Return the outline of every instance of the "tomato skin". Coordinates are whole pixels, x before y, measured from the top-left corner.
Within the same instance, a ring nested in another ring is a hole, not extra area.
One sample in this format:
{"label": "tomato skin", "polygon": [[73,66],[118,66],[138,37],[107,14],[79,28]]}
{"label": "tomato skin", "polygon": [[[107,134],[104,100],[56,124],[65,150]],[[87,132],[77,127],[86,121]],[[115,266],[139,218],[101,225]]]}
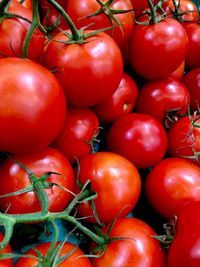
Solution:
{"label": "tomato skin", "polygon": [[200,219],[199,215],[200,203],[199,201],[192,202],[186,203],[179,211],[177,215],[176,233],[174,238],[168,250],[168,266],[171,267],[189,267],[187,266],[198,267],[200,264],[199,250],[200,230]]}
{"label": "tomato skin", "polygon": [[194,119],[198,125],[199,122],[200,124],[200,117],[198,120],[198,115],[196,115],[191,116],[186,116],[181,118],[171,126],[167,134],[168,136],[168,152],[171,157],[183,157],[194,156],[192,160],[197,161],[199,165],[198,155],[195,159],[195,153],[198,153],[200,150],[200,128],[194,124],[193,123]]}
{"label": "tomato skin", "polygon": [[149,173],[146,178],[145,183],[145,193],[149,202],[152,206],[159,214],[165,218],[170,219],[174,215],[176,215],[178,211],[186,202],[191,201],[196,201],[200,200],[200,167],[195,164],[189,160],[181,158],[166,158],[158,163]]}
{"label": "tomato skin", "polygon": [[54,141],[52,145],[54,147],[63,153],[71,163],[74,163],[82,158],[88,154],[92,153],[92,140],[98,134],[99,130],[99,121],[97,117],[93,111],[88,108],[84,108],[68,107],[68,113],[65,121],[64,126],[59,134]]}
{"label": "tomato skin", "polygon": [[186,23],[183,25],[187,33],[188,37],[188,48],[185,60],[187,69],[191,70],[200,67],[200,53],[199,49],[200,41],[200,25],[197,23]]}
{"label": "tomato skin", "polygon": [[[123,61],[121,52],[112,38],[103,32],[91,37],[86,38],[84,43],[80,44],[77,43],[73,44],[64,44],[59,41],[66,41],[69,39],[62,33],[56,34],[55,39],[59,42],[55,42],[54,39],[50,42],[45,50],[42,63],[46,68],[51,69],[56,67],[59,71],[54,73],[57,78],[60,82],[65,92],[69,104],[80,107],[86,107],[94,105],[102,101],[112,94],[119,85],[123,71]],[[84,34],[91,33],[91,31],[85,31]]]}
{"label": "tomato skin", "polygon": [[[4,18],[0,25],[0,58],[9,57],[18,57],[22,56],[22,49],[24,40],[27,33],[30,28],[30,23],[23,19],[19,18]],[[33,33],[28,46],[27,51],[27,58],[28,58],[34,61],[39,62],[40,59],[43,52],[44,46],[46,40],[44,35],[37,27]],[[30,21],[32,21],[32,11],[21,4],[16,0],[12,0],[10,5],[8,9],[8,12],[21,16]],[[34,48],[37,46],[37,49]]]}
{"label": "tomato skin", "polygon": [[29,60],[16,58],[6,58],[4,59],[0,59],[0,77],[1,81],[0,86],[0,96],[1,100],[0,109],[0,123],[1,127],[0,136],[0,151],[4,151],[14,153],[22,153],[38,151],[48,146],[54,139],[62,128],[63,126],[66,114],[66,99],[63,91],[60,85],[53,75],[43,67],[36,63]]}
{"label": "tomato skin", "polygon": [[[47,181],[57,183],[71,191],[73,191],[74,187],[74,177],[72,167],[68,161],[61,153],[56,150],[52,148],[47,148],[37,153],[21,154],[13,154],[10,159],[5,160],[0,166],[0,170],[2,179],[0,181],[0,195],[13,192],[24,188],[31,184],[27,173],[17,163],[12,160],[13,159],[17,160],[22,163],[34,173],[38,177],[50,171],[60,173],[61,175],[52,174],[48,177]],[[38,199],[34,192],[30,192],[16,196],[1,198],[0,205],[0,210],[6,212],[10,214],[18,214],[35,212],[40,210],[40,204]],[[62,211],[67,205],[71,199],[72,195],[68,192],[60,188],[54,186],[49,189],[45,189],[49,199],[49,210],[53,212],[54,211]]]}
{"label": "tomato skin", "polygon": [[[113,26],[112,25],[108,17],[109,16],[104,13],[93,16],[89,18],[83,18],[94,13],[98,11],[102,7],[94,0],[81,0],[83,1],[75,0],[69,0],[67,7],[67,11],[73,21],[78,28],[84,27],[90,25],[88,29],[97,30],[109,27]],[[126,43],[129,39],[133,30],[134,26],[134,13],[131,11],[119,14],[114,14],[113,12],[115,18],[119,21],[120,27],[115,23],[117,22],[112,21],[114,28],[104,31],[113,38],[120,48],[121,49]],[[115,0],[110,6],[114,11],[117,10],[127,11],[132,9],[132,5],[130,0]],[[106,0],[102,0],[103,3],[107,2]]]}
{"label": "tomato skin", "polygon": [[[68,267],[66,266],[75,267],[92,267],[92,266],[88,258],[84,256],[83,252],[80,248],[76,248],[73,253],[61,263],[56,266],[61,267]],[[15,267],[26,267],[24,266],[30,267],[34,267],[40,262],[36,259],[34,259],[27,257],[26,259],[25,257],[19,259],[14,266]],[[65,242],[59,255],[59,256],[63,256],[72,251],[75,247],[76,246],[68,242]],[[46,243],[43,243],[39,244],[34,247],[35,248],[44,255],[45,255],[50,247],[50,242]],[[36,252],[32,249],[30,249],[24,254],[28,255],[32,255],[36,256]]]}
{"label": "tomato skin", "polygon": [[138,88],[136,83],[133,78],[129,75],[125,73],[123,73],[122,78],[119,85],[112,95],[102,102],[95,106],[94,107],[93,109],[97,115],[100,121],[107,123],[111,123],[112,122],[121,116],[127,113],[130,113],[134,109],[136,101],[138,94]]}
{"label": "tomato skin", "polygon": [[174,78],[166,78],[158,80],[146,82],[140,89],[136,104],[136,108],[137,112],[149,114],[157,119],[164,125],[168,122],[167,116],[169,116],[171,112],[177,111],[175,115],[181,115],[186,114],[189,106],[190,100],[190,96],[189,91],[185,85],[180,81]]}
{"label": "tomato skin", "polygon": [[[13,265],[13,260],[11,257],[10,259],[0,260],[0,267],[12,267]],[[0,255],[6,253],[12,253],[12,249],[9,243],[4,247],[5,248],[0,249]],[[0,241],[2,241],[4,236],[3,237],[3,233],[0,232]]]}
{"label": "tomato skin", "polygon": [[136,113],[132,113],[130,114],[126,114],[121,117],[114,122],[111,126],[108,132],[106,141],[109,150],[113,152],[117,153],[123,156],[129,160],[138,168],[147,168],[153,166],[163,158],[166,152],[167,148],[167,136],[163,126],[162,126],[160,122],[151,116],[146,114]]}
{"label": "tomato skin", "polygon": [[200,96],[199,92],[200,88],[200,68],[196,68],[196,69],[191,70],[187,72],[185,76],[184,76],[182,81],[188,89],[190,94],[190,106],[191,112],[194,112],[199,110],[200,102]]}
{"label": "tomato skin", "polygon": [[[100,267],[104,266],[115,267],[119,267],[123,266],[130,267],[138,267],[142,266],[149,267],[167,267],[167,262],[166,255],[159,242],[151,236],[156,235],[154,230],[148,225],[144,222],[136,218],[122,218],[117,220],[112,229],[109,235],[110,238],[119,237],[119,239],[123,237],[128,239],[123,240],[119,240],[111,241],[107,246],[105,253],[100,257],[92,260],[93,267]],[[108,226],[102,230],[105,234],[108,229]]]}
{"label": "tomato skin", "polygon": [[185,59],[184,59],[177,69],[170,74],[169,77],[171,77],[177,79],[181,81],[182,80],[184,75],[186,63],[185,65]]}
{"label": "tomato skin", "polygon": [[[79,163],[80,167],[80,173],[78,177],[81,183],[83,184],[89,179],[91,182],[91,187],[93,191],[97,193],[97,197],[94,201],[97,213],[99,218],[102,223],[108,223],[114,220],[117,216],[121,217],[125,216],[133,209],[136,204],[140,194],[141,188],[141,181],[139,173],[135,166],[130,162],[126,159],[121,156],[114,153],[108,152],[98,152],[95,154],[91,154],[83,158]],[[84,202],[79,205],[77,209],[79,216],[84,217],[92,216],[85,219],[90,222],[96,222],[89,204],[88,202]]]}
{"label": "tomato skin", "polygon": [[174,71],[175,71],[184,59],[187,51],[188,43],[188,38],[186,33],[183,27],[179,22],[172,18],[167,18],[155,24],[143,25],[137,25],[134,29],[131,37],[129,43],[129,49],[130,63],[132,67],[138,74],[144,78],[149,79],[158,79],[162,78],[167,77]]}

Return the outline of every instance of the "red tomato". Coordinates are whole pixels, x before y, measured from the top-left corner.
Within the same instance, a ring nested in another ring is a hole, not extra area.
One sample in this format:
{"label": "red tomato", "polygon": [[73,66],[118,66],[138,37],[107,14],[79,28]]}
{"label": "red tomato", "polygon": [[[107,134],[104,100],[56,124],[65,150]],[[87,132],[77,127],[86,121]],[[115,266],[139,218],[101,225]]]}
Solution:
{"label": "red tomato", "polygon": [[187,266],[196,267],[200,267],[200,257],[199,253],[200,245],[199,241],[200,239],[200,219],[199,212],[200,208],[200,204],[199,200],[194,202],[190,202],[184,205],[182,209],[178,212],[177,216],[176,233],[172,243],[168,250],[168,267],[189,267]]}
{"label": "red tomato", "polygon": [[185,61],[185,59],[184,59],[177,69],[170,74],[169,77],[171,77],[177,79],[181,81],[183,78],[185,70],[185,64],[186,66]]}
{"label": "red tomato", "polygon": [[183,83],[178,80],[174,78],[167,78],[148,82],[146,82],[140,89],[136,104],[136,108],[137,112],[145,113],[151,115],[157,119],[166,126],[173,121],[179,116],[187,113],[190,101],[190,96],[189,92],[187,88]]}
{"label": "red tomato", "polygon": [[[139,267],[143,266],[148,267],[167,267],[167,260],[166,255],[160,244],[157,240],[152,237],[156,235],[154,230],[148,225],[144,222],[136,218],[123,218],[116,221],[109,235],[110,239],[118,237],[119,240],[110,241],[107,245],[105,253],[101,257],[97,258],[92,261],[93,267],[100,267],[104,266],[115,267],[120,266],[133,267]],[[105,233],[108,231],[108,226],[102,231]]]}
{"label": "red tomato", "polygon": [[181,158],[168,158],[159,162],[150,172],[147,176],[145,183],[145,189],[146,195],[149,201],[152,206],[159,214],[165,218],[170,219],[172,216],[177,214],[178,210],[182,207],[185,202],[196,200],[194,201],[200,200],[200,167],[195,164],[189,160]]}
{"label": "red tomato", "polygon": [[43,67],[36,63],[25,59],[13,58],[7,58],[3,59],[0,59],[0,97],[1,101],[0,108],[0,123],[1,127],[0,136],[0,150],[13,153],[22,153],[38,151],[49,145],[54,139],[63,127],[66,113],[66,100],[62,89],[60,85],[53,75]]}
{"label": "red tomato", "polygon": [[198,111],[200,106],[200,93],[199,95],[200,87],[200,68],[196,68],[196,69],[191,70],[187,72],[185,76],[184,76],[182,81],[188,89],[190,94],[190,108],[192,112]]}
{"label": "red tomato", "polygon": [[[104,0],[100,2],[104,3],[101,5],[95,0],[69,0],[67,7],[67,11],[73,21],[78,28],[84,27],[89,25],[89,29],[97,30],[113,26],[113,28],[109,30],[106,30],[106,33],[110,35],[116,42],[121,49],[129,39],[134,27],[134,13],[130,10],[132,10],[132,5],[130,0],[120,0],[110,1]],[[100,9],[101,13],[94,16],[90,16],[89,18],[84,18],[87,16],[99,11]],[[115,14],[116,10],[121,10],[121,13]],[[117,19],[120,26],[119,26],[113,18]],[[131,12],[123,12],[129,10]],[[106,2],[107,4],[103,6]]]}
{"label": "red tomato", "polygon": [[[2,260],[0,258],[0,267],[11,267],[13,266],[13,262],[12,258],[8,259]],[[12,253],[12,249],[10,245],[11,244],[7,244],[4,248],[0,249],[0,255],[7,253]],[[3,239],[3,235],[0,231],[0,241],[4,240]]]}
{"label": "red tomato", "polygon": [[[176,1],[170,0],[165,0],[162,5],[162,9],[163,9],[167,16],[173,15],[176,19],[178,16],[179,21],[184,22],[198,22],[199,18],[199,14],[197,6],[194,2],[195,1],[185,0],[174,0]],[[174,5],[174,1],[177,7],[177,9]]]}
{"label": "red tomato", "polygon": [[167,146],[167,136],[165,131],[163,127],[160,122],[150,115],[137,113],[132,113],[130,114],[126,114],[115,121],[111,126],[108,132],[107,137],[107,141],[108,149],[113,152],[117,153],[123,156],[132,162],[136,167],[141,168],[147,168],[153,166],[163,158],[166,152]]}
{"label": "red tomato", "polygon": [[139,25],[135,26],[133,33],[130,39],[129,45],[129,49],[130,63],[132,67],[138,74],[144,78],[149,79],[157,79],[167,77],[174,71],[177,69],[184,59],[187,51],[188,43],[188,38],[186,33],[182,25],[176,20],[172,18],[166,18],[159,22],[150,24],[145,26],[143,25]]}
{"label": "red tomato", "polygon": [[167,134],[168,136],[168,152],[170,156],[175,157],[191,157],[191,159],[200,163],[199,161],[200,143],[200,127],[199,129],[200,118],[197,114],[192,116],[186,116],[182,118],[178,121],[172,126],[170,128]]}
{"label": "red tomato", "polygon": [[[76,106],[91,106],[101,102],[113,93],[119,85],[123,71],[123,62],[122,55],[117,45],[111,37],[104,33],[99,33],[85,39],[83,43],[64,43],[69,40],[65,33],[59,33],[54,39],[50,41],[44,53],[43,61],[43,65],[49,69],[57,68],[57,72],[54,73],[63,87],[69,104]],[[91,31],[86,31],[85,34],[91,33]]]}
{"label": "red tomato", "polygon": [[[118,216],[122,217],[127,215],[135,206],[139,197],[141,188],[141,182],[139,172],[133,164],[123,157],[117,154],[108,152],[98,152],[95,154],[91,154],[83,158],[79,163],[80,167],[80,173],[78,178],[83,185],[88,179],[91,181],[91,190],[97,193],[97,196],[94,200],[94,202],[99,219],[103,223],[108,223],[114,220]],[[83,217],[87,217],[86,220],[90,222],[96,222],[89,202],[84,202],[79,205],[77,209],[79,216]]]}
{"label": "red tomato", "polygon": [[[92,267],[92,265],[89,260],[81,249],[72,244],[68,242],[65,242],[63,246],[59,255],[58,260],[69,253],[69,256],[64,259],[60,264],[55,265],[55,261],[54,264],[55,266],[60,267],[68,267],[66,266],[75,267]],[[36,259],[31,258],[27,255],[32,255],[36,256],[36,250],[40,252],[43,256],[45,256],[49,248],[51,243],[47,242],[49,243],[42,243],[35,246],[34,249],[29,249],[25,254],[27,257],[20,258],[14,266],[17,267],[34,267],[37,265],[39,265],[40,261]],[[52,266],[52,261],[48,260],[49,264],[48,266]],[[41,263],[45,261],[41,260]]]}
{"label": "red tomato", "polygon": [[200,66],[200,52],[199,48],[200,44],[200,25],[197,23],[185,23],[184,26],[188,36],[188,48],[185,60],[186,64],[186,67],[191,70],[192,69],[199,68]]}
{"label": "red tomato", "polygon": [[66,118],[64,126],[62,130],[54,141],[52,145],[54,147],[63,153],[68,159],[72,163],[76,162],[76,160],[79,160],[88,154],[92,153],[94,148],[96,138],[99,132],[99,122],[97,117],[94,112],[87,108],[81,108],[70,107],[68,110],[68,114]]}
{"label": "red tomato", "polygon": [[94,110],[98,117],[100,121],[108,123],[112,122],[124,114],[132,112],[133,109],[138,95],[138,88],[136,83],[133,78],[129,75],[125,73],[123,73],[121,81],[118,87],[112,95],[102,102],[94,107]]}
{"label": "red tomato", "polygon": [[[45,189],[49,199],[49,210],[53,212],[62,211],[67,205],[71,199],[72,195],[69,191],[73,191],[74,183],[74,177],[72,167],[68,161],[61,153],[56,150],[52,148],[47,148],[37,153],[21,154],[16,154],[11,156],[11,159],[8,159],[3,162],[0,167],[1,178],[0,181],[0,195],[10,193],[24,188],[30,185],[30,180],[28,175],[26,171],[17,163],[12,159],[19,161],[32,171],[38,178],[42,175],[48,172],[56,172],[60,174],[52,174],[48,177],[47,182],[51,182],[59,185],[66,188],[69,192],[55,185],[49,189]],[[35,212],[40,210],[40,204],[36,194],[32,191],[26,193],[15,196],[5,197],[0,198],[0,210],[10,214],[18,214]]]}
{"label": "red tomato", "polygon": [[[10,5],[8,9],[8,12],[21,16],[26,19],[14,17],[10,18],[5,18],[1,21],[0,26],[0,58],[9,57],[18,57],[22,56],[22,48],[24,43],[25,37],[30,28],[32,19],[32,11],[22,5],[16,0],[12,0]],[[38,62],[40,59],[43,52],[45,39],[44,35],[37,27],[31,37],[30,42],[27,49],[27,57],[30,59]]]}

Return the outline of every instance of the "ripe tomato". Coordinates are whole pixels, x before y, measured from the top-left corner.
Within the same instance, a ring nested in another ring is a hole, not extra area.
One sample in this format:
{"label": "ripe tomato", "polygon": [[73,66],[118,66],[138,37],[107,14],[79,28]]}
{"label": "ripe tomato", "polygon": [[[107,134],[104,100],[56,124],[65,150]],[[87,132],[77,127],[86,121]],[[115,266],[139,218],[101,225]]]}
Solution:
{"label": "ripe tomato", "polygon": [[[148,267],[167,267],[167,260],[166,255],[160,244],[161,243],[152,237],[156,235],[155,231],[148,225],[144,222],[136,218],[121,218],[116,221],[109,235],[110,239],[118,237],[120,239],[116,240],[110,241],[107,245],[105,253],[100,257],[95,259],[92,261],[93,267],[100,267],[105,266],[114,267],[118,266],[135,267],[139,267],[143,266]],[[109,225],[103,229],[103,233],[107,233]]]}
{"label": "ripe tomato", "polygon": [[187,69],[191,70],[192,69],[199,68],[200,66],[200,52],[199,48],[200,44],[200,25],[197,23],[186,23],[183,25],[187,33],[188,37],[188,48],[185,60]]}
{"label": "ripe tomato", "polygon": [[[114,153],[108,152],[98,152],[95,154],[91,154],[83,158],[79,163],[80,167],[80,173],[78,178],[83,185],[88,179],[91,181],[91,190],[97,193],[97,196],[94,200],[94,202],[99,219],[103,223],[108,223],[114,220],[118,216],[122,217],[127,215],[135,206],[139,197],[141,189],[141,182],[139,172],[133,164],[123,157]],[[86,220],[90,222],[96,222],[89,202],[84,202],[79,205],[77,209],[79,216],[83,217],[87,217]]]}
{"label": "ripe tomato", "polygon": [[[62,248],[58,258],[67,255],[69,252],[69,256],[64,259],[60,264],[54,265],[58,267],[68,267],[66,266],[75,267],[92,267],[92,266],[88,258],[87,258],[82,250],[74,245],[66,241],[62,247]],[[28,255],[32,255],[37,256],[36,251],[36,250],[40,252],[44,257],[50,247],[50,242],[47,243],[42,243],[35,246],[34,249],[29,249],[25,254],[27,257],[20,258],[14,266],[17,267],[34,267],[39,265],[39,263],[43,264],[44,260],[40,257],[41,261],[28,257]],[[48,261],[50,265],[47,266],[51,266],[52,262]]]}
{"label": "ripe tomato", "polygon": [[141,168],[147,168],[153,166],[163,158],[166,152],[167,146],[167,135],[164,128],[158,120],[151,116],[146,114],[134,113],[126,114],[121,117],[114,122],[111,126],[108,132],[107,137],[107,145],[109,150],[113,152],[117,153],[123,156],[132,162],[136,167]]}
{"label": "ripe tomato", "polygon": [[[70,39],[65,35],[67,34],[61,32],[55,36],[55,38],[50,41],[44,53],[43,60],[43,64],[46,68],[51,69],[55,68],[58,70],[54,74],[60,82],[65,92],[69,104],[76,106],[91,106],[101,102],[113,93],[119,85],[123,71],[123,61],[121,52],[113,39],[105,33],[96,34],[85,39],[83,43],[64,43]],[[83,32],[88,35],[91,31],[87,31]]]}
{"label": "ripe tomato", "polygon": [[185,203],[189,201],[196,200],[194,201],[200,200],[200,167],[195,164],[189,160],[181,158],[166,158],[158,163],[149,173],[146,178],[145,183],[145,191],[149,202],[152,206],[159,214],[165,218],[170,219],[174,215],[176,215],[178,211],[183,205]]}
{"label": "ripe tomato", "polygon": [[136,104],[136,108],[137,112],[145,113],[151,115],[157,119],[166,126],[170,123],[171,119],[173,121],[179,116],[187,113],[190,101],[190,96],[189,91],[185,85],[180,81],[174,78],[166,78],[163,79],[147,82],[140,89]]}
{"label": "ripe tomato", "polygon": [[88,108],[81,108],[69,107],[67,116],[65,122],[64,126],[59,134],[54,141],[52,145],[54,147],[63,153],[71,163],[73,163],[82,158],[88,154],[93,152],[95,141],[99,132],[99,122],[97,117],[93,111]]}
{"label": "ripe tomato", "polygon": [[1,101],[0,106],[0,123],[1,127],[0,136],[0,151],[4,151],[14,153],[22,153],[38,151],[49,145],[54,139],[63,127],[66,113],[66,100],[62,88],[54,76],[50,72],[40,65],[29,60],[16,58],[7,58],[3,59],[0,59],[0,97]]}
{"label": "ripe tomato", "polygon": [[170,156],[175,157],[194,157],[190,159],[192,159],[197,162],[200,163],[199,161],[199,157],[198,153],[200,152],[200,129],[198,125],[200,122],[200,116],[196,115],[197,116],[193,115],[194,116],[186,116],[182,118],[176,122],[170,128],[167,134],[168,136],[168,152]]}
{"label": "ripe tomato", "polygon": [[177,215],[176,234],[168,250],[168,267],[189,267],[187,266],[196,267],[200,267],[200,257],[199,253],[200,245],[199,241],[200,239],[200,218],[199,214],[200,204],[199,200],[194,202],[190,202],[184,205]]}
{"label": "ripe tomato", "polygon": [[[12,0],[7,11],[12,14],[16,14],[26,19],[23,19],[18,17],[14,17],[4,18],[3,19],[0,24],[0,58],[9,57],[18,57],[22,56],[22,48],[24,43],[25,37],[31,26],[32,16],[32,11],[22,5],[16,0]],[[27,51],[27,57],[34,61],[39,61],[43,52],[44,46],[46,40],[44,35],[37,27],[33,33],[30,40]]]}
{"label": "ripe tomato", "polygon": [[174,71],[177,69],[184,59],[187,51],[188,43],[188,38],[186,33],[182,25],[176,20],[172,18],[166,18],[161,21],[156,23],[152,23],[148,25],[138,25],[134,28],[129,44],[129,49],[130,63],[132,67],[138,74],[144,78],[149,79],[157,79],[167,77]]}
{"label": "ripe tomato", "polygon": [[[107,5],[103,7],[95,0],[81,0],[83,1],[75,0],[68,0],[67,11],[73,21],[78,28],[84,27],[89,25],[89,29],[97,30],[109,27],[112,27],[112,23],[114,28],[104,31],[108,34],[114,39],[121,49],[129,39],[134,27],[134,13],[130,10],[132,10],[132,5],[130,0],[118,0],[112,1],[112,3]],[[85,17],[99,11],[100,9],[103,13],[85,18]],[[119,26],[113,19],[113,17],[118,20]],[[116,10],[121,10],[121,13],[115,14]],[[106,0],[103,0],[102,3],[110,3]],[[123,12],[129,10],[129,12]]]}
{"label": "ripe tomato", "polygon": [[[72,168],[68,161],[61,153],[56,150],[52,148],[47,148],[37,153],[21,154],[13,154],[11,158],[6,160],[1,164],[0,169],[1,176],[0,183],[0,195],[10,193],[24,188],[30,184],[30,180],[28,175],[26,171],[17,163],[12,159],[19,161],[32,171],[38,178],[42,175],[48,172],[56,172],[60,174],[53,174],[49,175],[47,182],[51,182],[59,185],[66,188],[69,192],[55,185],[49,189],[45,189],[49,199],[49,211],[61,211],[65,208],[71,199],[72,195],[69,191],[73,191],[74,187],[74,177]],[[0,207],[1,211],[5,211],[10,214],[14,214],[29,213],[38,211],[41,209],[39,201],[36,194],[32,191],[26,193],[15,196],[5,197],[0,198]]]}
{"label": "ripe tomato", "polygon": [[111,96],[107,98],[107,99],[95,106],[93,110],[94,110],[98,117],[100,121],[108,123],[112,122],[121,116],[127,113],[130,113],[134,109],[136,100],[138,95],[138,88],[136,83],[133,78],[129,75],[125,73],[123,73],[120,83],[118,87]]}
{"label": "ripe tomato", "polygon": [[[13,262],[12,258],[8,259],[0,259],[0,267],[11,267],[13,266]],[[7,253],[12,253],[12,249],[10,245],[11,244],[7,244],[4,248],[0,249],[0,255]],[[4,236],[3,235],[0,231],[0,241],[2,241]]]}
{"label": "ripe tomato", "polygon": [[190,94],[190,106],[191,112],[194,112],[199,110],[200,104],[200,93],[199,95],[200,87],[200,68],[195,68],[195,69],[188,71],[185,76],[184,76],[182,81],[188,89]]}

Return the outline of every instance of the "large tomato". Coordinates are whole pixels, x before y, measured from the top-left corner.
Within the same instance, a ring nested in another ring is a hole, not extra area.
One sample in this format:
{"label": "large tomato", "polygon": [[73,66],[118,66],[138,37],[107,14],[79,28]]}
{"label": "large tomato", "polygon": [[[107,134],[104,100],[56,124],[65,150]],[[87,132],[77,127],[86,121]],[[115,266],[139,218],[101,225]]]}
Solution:
{"label": "large tomato", "polygon": [[[101,102],[113,93],[119,85],[123,71],[123,61],[121,52],[114,40],[105,33],[101,33],[88,37],[83,42],[67,43],[69,39],[66,34],[62,32],[56,35],[48,44],[44,53],[42,63],[46,68],[56,70],[55,75],[60,82],[65,92],[69,104],[76,106],[91,106]],[[84,34],[91,34],[91,31],[85,31]]]}
{"label": "large tomato", "polygon": [[200,167],[195,164],[189,160],[181,158],[166,158],[158,163],[150,172],[147,176],[145,182],[145,189],[146,195],[149,201],[152,206],[159,214],[165,218],[170,219],[174,215],[176,215],[178,211],[183,205],[185,203],[189,201],[196,200],[194,201],[200,200]]}
{"label": "large tomato", "polygon": [[[22,50],[24,43],[25,37],[31,26],[32,16],[32,11],[22,5],[16,0],[12,0],[9,5],[8,12],[12,14],[15,14],[24,18],[24,19],[17,17],[1,18],[0,29],[0,58],[7,57],[22,57]],[[45,40],[46,40],[44,34],[37,27],[33,33],[31,37],[30,42],[27,48],[27,54],[26,56],[30,59],[35,61],[39,61],[43,52]]]}
{"label": "large tomato", "polygon": [[94,152],[95,141],[99,132],[99,122],[97,117],[93,111],[88,108],[83,108],[69,107],[67,116],[65,121],[64,126],[59,134],[54,141],[52,145],[54,147],[63,153],[71,163],[73,163],[82,158],[88,154]]}
{"label": "large tomato", "polygon": [[[127,215],[135,206],[139,197],[141,188],[141,182],[139,172],[133,164],[123,157],[117,154],[109,152],[98,152],[95,154],[91,154],[83,158],[79,163],[80,167],[80,172],[78,178],[82,185],[88,180],[92,181],[91,182],[91,190],[97,193],[97,197],[94,199],[94,203],[99,220],[103,223],[108,223],[114,220],[118,216],[122,217]],[[87,202],[84,202],[79,205],[77,209],[80,216],[86,218],[87,221],[92,222],[96,222],[93,212],[91,208],[91,203]]]}
{"label": "large tomato", "polygon": [[12,58],[6,58],[4,59],[0,59],[0,100],[0,123],[1,127],[0,134],[0,151],[4,151],[14,153],[21,153],[38,151],[49,145],[54,139],[60,131],[63,126],[66,114],[66,100],[62,88],[54,76],[46,69],[38,64],[26,59]]}
{"label": "large tomato", "polygon": [[[72,167],[66,158],[58,151],[52,148],[47,148],[37,153],[21,154],[12,155],[10,159],[5,160],[0,167],[1,178],[0,181],[0,195],[14,192],[24,188],[30,185],[29,175],[27,173],[15,160],[19,161],[34,173],[38,178],[44,174],[50,172],[55,172],[59,174],[52,174],[48,176],[47,182],[56,183],[51,187],[45,190],[49,200],[49,211],[62,211],[67,205],[71,199],[72,195],[69,191],[73,191],[74,187],[74,177]],[[12,214],[30,213],[38,211],[41,209],[40,204],[35,192],[31,191],[29,192],[14,196],[0,198],[0,210]],[[63,187],[68,189],[64,191]]]}
{"label": "large tomato", "polygon": [[121,116],[127,113],[131,113],[135,106],[136,100],[138,96],[138,87],[134,79],[129,75],[124,72],[122,76],[122,78],[119,85],[112,95],[107,98],[107,99],[95,106],[94,105],[94,110],[98,117],[100,121],[108,123],[112,122]]}
{"label": "large tomato", "polygon": [[[0,267],[11,267],[13,266],[13,262],[12,258],[8,259],[1,259],[1,255],[2,255],[6,253],[12,253],[12,249],[10,245],[11,244],[7,244],[4,248],[0,249]],[[4,236],[3,235],[0,231],[0,241],[2,241]]]}
{"label": "large tomato", "polygon": [[[148,225],[144,222],[136,218],[123,218],[116,221],[109,235],[109,238],[114,240],[108,243],[104,254],[98,258],[92,261],[93,267],[100,267],[104,266],[108,267],[119,267],[123,266],[130,267],[139,267],[143,266],[148,267],[167,267],[167,260],[166,255],[160,244],[161,243],[152,237],[156,236],[156,232]],[[108,231],[108,226],[102,230],[104,234]]]}
{"label": "large tomato", "polygon": [[186,116],[181,118],[171,126],[167,134],[168,136],[168,152],[170,156],[175,157],[191,157],[191,159],[196,160],[199,164],[200,140],[200,130],[199,126],[200,120],[200,116],[196,115],[192,115],[194,116]]}
{"label": "large tomato", "polygon": [[184,59],[187,51],[188,43],[188,38],[186,33],[182,25],[176,20],[172,18],[166,18],[159,22],[155,23],[151,23],[148,25],[139,25],[135,26],[129,43],[129,49],[130,63],[133,69],[141,76],[147,79],[155,79],[167,77],[174,71],[177,69]]}
{"label": "large tomato", "polygon": [[[89,25],[89,29],[93,29],[96,30],[105,28],[109,27],[112,29],[106,30],[106,33],[110,35],[116,42],[121,49],[129,39],[134,27],[134,14],[132,11],[132,5],[130,0],[121,0],[109,1],[105,0],[101,1],[104,5],[101,6],[96,0],[69,0],[67,7],[67,11],[71,18],[78,28],[84,27]],[[101,14],[97,14],[86,18],[88,16],[101,10]],[[121,11],[121,15],[120,12],[115,14],[117,10]],[[118,21],[119,25],[114,20],[113,18]]]}
{"label": "large tomato", "polygon": [[126,114],[116,120],[111,126],[108,132],[107,137],[107,145],[109,150],[113,152],[117,153],[123,156],[132,162],[136,167],[141,168],[147,168],[153,166],[163,158],[166,152],[167,148],[167,135],[163,126],[158,120],[151,116],[146,114],[136,113],[129,113],[131,114]]}
{"label": "large tomato", "polygon": [[189,267],[187,266],[196,267],[200,267],[200,257],[199,253],[200,245],[200,218],[199,214],[200,206],[200,201],[193,201],[184,205],[181,210],[177,213],[177,224],[175,225],[176,231],[173,241],[168,250],[168,267]]}
{"label": "large tomato", "polygon": [[170,121],[175,119],[179,116],[187,113],[190,100],[190,96],[189,91],[185,85],[180,81],[174,78],[167,78],[163,79],[147,82],[142,86],[138,96],[136,104],[136,108],[137,112],[145,113],[151,115],[157,119],[165,125],[170,123]]}
{"label": "large tomato", "polygon": [[[92,267],[92,265],[89,260],[81,249],[72,244],[68,242],[65,242],[62,247],[57,259],[57,263],[63,257],[68,254],[69,256],[65,258],[62,262],[55,265],[55,260],[54,262],[54,266],[61,267],[68,267],[66,266],[75,267]],[[50,247],[51,243],[47,242],[49,243],[42,243],[37,245],[33,248],[30,249],[24,254],[28,257],[24,257],[20,258],[14,266],[17,267],[32,267],[39,266],[39,262],[43,266],[45,260],[47,267],[47,261],[49,264],[48,266],[52,266],[53,260],[51,257],[52,261],[41,257],[46,255]],[[37,259],[29,257],[27,256],[30,255],[37,256],[37,252],[35,251],[37,251],[42,254]]]}

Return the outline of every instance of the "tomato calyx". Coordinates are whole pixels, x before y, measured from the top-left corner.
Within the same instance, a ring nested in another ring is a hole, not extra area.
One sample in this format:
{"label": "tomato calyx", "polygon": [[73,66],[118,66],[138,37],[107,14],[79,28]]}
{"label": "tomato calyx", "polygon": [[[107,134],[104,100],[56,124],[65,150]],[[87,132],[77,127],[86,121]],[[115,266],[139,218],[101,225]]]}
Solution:
{"label": "tomato calyx", "polygon": [[173,215],[169,223],[165,223],[163,226],[164,234],[162,235],[156,235],[152,236],[152,237],[160,242],[166,250],[169,247],[173,240],[176,234],[177,217],[177,216]]}

